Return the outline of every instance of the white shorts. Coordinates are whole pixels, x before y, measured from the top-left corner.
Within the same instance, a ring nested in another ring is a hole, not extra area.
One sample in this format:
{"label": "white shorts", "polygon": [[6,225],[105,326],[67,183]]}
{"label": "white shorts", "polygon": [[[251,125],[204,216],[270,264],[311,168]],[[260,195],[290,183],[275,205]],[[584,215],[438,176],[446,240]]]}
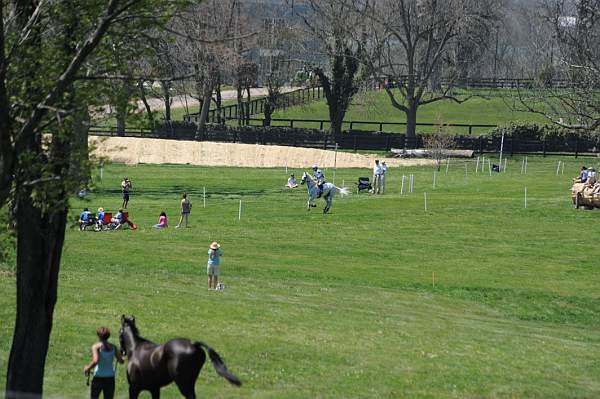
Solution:
{"label": "white shorts", "polygon": [[219,265],[207,265],[207,274],[210,276],[219,276]]}

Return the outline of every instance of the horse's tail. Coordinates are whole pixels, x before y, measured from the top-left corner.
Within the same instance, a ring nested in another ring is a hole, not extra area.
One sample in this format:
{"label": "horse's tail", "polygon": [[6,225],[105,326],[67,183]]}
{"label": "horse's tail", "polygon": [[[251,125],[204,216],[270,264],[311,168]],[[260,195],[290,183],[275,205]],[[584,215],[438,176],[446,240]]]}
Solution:
{"label": "horse's tail", "polygon": [[242,385],[241,381],[232,373],[228,370],[225,364],[218,353],[213,349],[205,343],[197,340],[194,344],[198,349],[206,349],[213,366],[218,374],[223,377],[227,380],[232,384],[238,386]]}
{"label": "horse's tail", "polygon": [[340,193],[340,194],[342,197],[351,194],[350,190],[345,187],[341,187],[341,188],[336,186],[336,188]]}

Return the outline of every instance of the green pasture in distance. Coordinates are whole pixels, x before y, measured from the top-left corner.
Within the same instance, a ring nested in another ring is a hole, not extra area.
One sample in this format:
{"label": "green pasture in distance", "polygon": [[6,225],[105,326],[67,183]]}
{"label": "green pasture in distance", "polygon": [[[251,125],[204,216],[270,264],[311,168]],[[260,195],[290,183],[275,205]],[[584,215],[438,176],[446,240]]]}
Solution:
{"label": "green pasture in distance", "polygon": [[[481,90],[467,92],[473,95],[478,95],[461,104],[450,101],[440,101],[419,107],[417,118],[418,123],[503,125],[513,121],[524,121],[545,124],[549,122],[542,117],[532,113],[514,111],[518,108],[512,95],[517,95],[509,90]],[[393,107],[385,91],[371,91],[357,94],[344,120],[348,121],[406,122],[405,113]],[[272,118],[306,119],[323,119],[328,120],[328,110],[326,102],[323,100],[299,106],[276,111]],[[444,127],[442,131],[455,134],[468,134],[468,128],[462,127]],[[359,130],[379,130],[379,124],[355,124],[353,128]],[[383,127],[383,131],[405,133],[405,126],[388,126]],[[417,126],[417,132],[438,132],[438,126]],[[295,122],[293,126],[319,128],[319,123],[305,123]],[[473,128],[472,135],[485,134],[490,128]],[[344,129],[349,128],[348,124],[344,124]],[[279,123],[286,126],[285,122],[272,122]],[[327,123],[324,128],[329,128]]]}
{"label": "green pasture in distance", "polygon": [[[528,158],[527,175],[521,175],[521,158],[509,158],[506,173],[475,173],[475,160],[454,160],[437,174],[433,189],[433,167],[390,168],[386,195],[355,194],[356,178],[370,175],[369,169],[338,169],[334,183],[353,189],[351,197],[335,198],[330,215],[321,214],[322,203],[307,213],[305,188],[285,190],[285,168],[267,169],[113,164],[105,167],[103,179],[85,201],[72,200],[72,222],[84,206],[115,211],[121,203],[119,182],[127,174],[134,184],[128,213],[140,229],[107,232],[79,231],[75,227],[67,230],[52,337],[46,365],[45,396],[55,398],[80,398],[89,395],[82,369],[88,360],[96,326],[107,325],[113,330],[112,342],[117,342],[120,314],[135,314],[142,335],[157,342],[181,336],[207,342],[219,352],[228,366],[245,384],[239,389],[228,385],[207,362],[195,388],[199,397],[222,398],[588,398],[600,396],[600,270],[598,263],[599,211],[573,210],[570,201],[570,180],[581,164],[597,163],[597,159],[561,158],[567,165],[556,174],[558,158]],[[15,313],[15,274],[5,270],[0,273],[0,375],[5,375]],[[222,242],[222,292],[206,289],[206,250],[213,239]],[[192,202],[191,229],[175,229],[181,192],[188,191]],[[127,398],[125,367],[118,366],[117,398]],[[170,227],[162,232],[152,228],[162,210],[168,214]],[[402,176],[414,175],[414,193],[401,195]],[[180,398],[175,385],[163,390],[163,398]],[[325,174],[331,182],[334,174],[330,167]],[[203,186],[208,196],[203,209]],[[301,176],[301,169],[287,170]],[[243,213],[238,221],[240,199]],[[6,381],[0,378],[0,392]]]}
{"label": "green pasture in distance", "polygon": [[[419,107],[417,119],[418,123],[505,125],[512,121],[531,122],[542,124],[548,124],[547,120],[537,114],[515,111],[518,107],[515,90],[503,89],[479,89],[481,90],[460,91],[462,95],[473,95],[474,97],[461,104],[450,101],[441,101]],[[384,91],[370,91],[357,94],[346,116],[345,121],[406,122],[406,115],[392,106],[388,96]],[[328,120],[328,110],[325,100],[307,102],[307,104],[274,111],[273,118],[296,119],[307,119]],[[355,124],[352,129],[375,131],[379,130],[379,123],[371,124]],[[442,131],[455,134],[468,134],[468,127],[444,127]],[[185,108],[172,108],[172,120],[182,120],[186,112]],[[321,123],[315,122],[295,122],[294,127],[319,128]],[[383,131],[405,133],[405,126],[389,126],[383,126]],[[421,133],[438,132],[438,126],[418,126],[417,131]],[[116,126],[116,121],[112,118],[107,118],[97,122],[100,126]],[[472,128],[472,135],[486,134],[490,128]],[[289,122],[272,121],[272,126],[289,126]],[[140,125],[137,120],[132,119],[128,126],[133,128]],[[225,100],[224,105],[235,104],[236,100]],[[256,114],[252,118],[263,118],[264,114]],[[256,125],[261,125],[260,121],[250,123]],[[348,129],[350,124],[346,123],[343,129]],[[329,123],[324,123],[325,130],[329,127]],[[194,106],[189,112],[197,112]],[[238,121],[229,121],[233,126]],[[158,111],[159,117],[164,114]],[[143,117],[142,113],[135,118]]]}

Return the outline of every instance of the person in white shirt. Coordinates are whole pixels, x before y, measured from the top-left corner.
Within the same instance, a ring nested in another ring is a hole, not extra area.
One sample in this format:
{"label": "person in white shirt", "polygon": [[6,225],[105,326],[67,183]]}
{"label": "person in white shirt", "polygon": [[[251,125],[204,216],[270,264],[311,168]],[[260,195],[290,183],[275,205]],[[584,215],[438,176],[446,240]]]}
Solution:
{"label": "person in white shirt", "polygon": [[382,173],[380,179],[380,192],[382,195],[385,191],[385,184],[386,176],[388,168],[385,161],[381,163],[381,165]]}
{"label": "person in white shirt", "polygon": [[375,160],[375,165],[373,169],[373,190],[374,194],[380,194],[381,192],[381,179],[383,174],[383,170],[381,164],[380,166],[379,160]]}
{"label": "person in white shirt", "polygon": [[294,174],[291,174],[289,178],[288,177],[287,186],[289,188],[294,188],[298,187],[298,185],[295,177]]}

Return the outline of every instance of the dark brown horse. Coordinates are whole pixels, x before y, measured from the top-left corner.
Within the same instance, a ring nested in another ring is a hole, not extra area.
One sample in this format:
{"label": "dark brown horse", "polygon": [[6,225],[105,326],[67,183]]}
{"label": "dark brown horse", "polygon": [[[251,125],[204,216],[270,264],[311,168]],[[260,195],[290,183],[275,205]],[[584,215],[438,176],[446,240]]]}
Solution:
{"label": "dark brown horse", "polygon": [[121,349],[128,357],[127,376],[129,384],[129,399],[136,399],[142,390],[149,390],[153,399],[158,399],[160,395],[160,388],[169,384],[175,382],[183,396],[188,399],[196,399],[195,388],[195,383],[206,359],[205,349],[217,373],[229,381],[232,385],[241,386],[240,380],[228,370],[218,353],[204,343],[199,341],[193,342],[187,339],[173,339],[160,346],[141,337],[135,323],[135,317],[128,318],[123,315],[121,319],[120,341]]}

